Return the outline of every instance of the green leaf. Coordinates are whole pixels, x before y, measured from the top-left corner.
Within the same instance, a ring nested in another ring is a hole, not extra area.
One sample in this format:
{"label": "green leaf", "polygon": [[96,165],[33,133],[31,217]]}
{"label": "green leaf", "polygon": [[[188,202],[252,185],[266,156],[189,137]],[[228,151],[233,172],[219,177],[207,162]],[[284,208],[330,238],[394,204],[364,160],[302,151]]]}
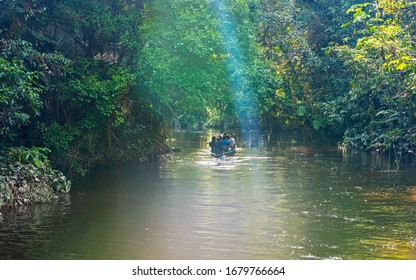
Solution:
{"label": "green leaf", "polygon": [[300,105],[297,109],[297,114],[299,117],[303,117],[306,113],[306,107],[304,105]]}
{"label": "green leaf", "polygon": [[312,125],[315,130],[316,130],[320,129],[323,125],[322,120],[318,119],[314,119],[312,122]]}
{"label": "green leaf", "polygon": [[41,161],[37,158],[33,158],[33,163],[34,163],[36,167],[40,168],[42,165]]}

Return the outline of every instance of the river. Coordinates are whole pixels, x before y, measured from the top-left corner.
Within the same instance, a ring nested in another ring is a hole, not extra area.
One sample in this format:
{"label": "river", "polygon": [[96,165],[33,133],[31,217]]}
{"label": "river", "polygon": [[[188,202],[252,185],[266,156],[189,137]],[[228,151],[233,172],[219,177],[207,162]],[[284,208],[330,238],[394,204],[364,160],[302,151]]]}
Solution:
{"label": "river", "polygon": [[239,149],[235,156],[216,158],[209,156],[207,143],[215,131],[203,131],[194,133],[174,132],[170,141],[176,149],[168,158],[144,164],[132,164],[110,168],[97,168],[82,182],[75,184],[71,193],[54,204],[22,208],[0,225],[0,259],[234,259],[416,259],[416,166],[406,165],[399,171],[389,167],[389,160],[380,156],[358,151],[343,151],[329,144],[300,140],[296,137],[281,137],[269,134],[253,135],[243,141],[237,132],[236,138]]}

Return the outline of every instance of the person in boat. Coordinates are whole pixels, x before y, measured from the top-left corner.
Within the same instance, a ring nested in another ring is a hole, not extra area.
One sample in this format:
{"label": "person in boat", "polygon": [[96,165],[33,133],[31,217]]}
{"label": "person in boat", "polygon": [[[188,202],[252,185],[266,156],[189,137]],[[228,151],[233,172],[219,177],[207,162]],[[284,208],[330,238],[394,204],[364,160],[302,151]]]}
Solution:
{"label": "person in boat", "polygon": [[216,137],[214,136],[212,136],[211,142],[208,143],[211,149],[211,152],[215,151],[214,150],[216,139]]}
{"label": "person in boat", "polygon": [[218,154],[222,154],[223,152],[223,147],[222,142],[223,144],[223,138],[222,140],[221,136],[217,136],[216,139],[216,140],[214,144],[213,153]]}
{"label": "person in boat", "polygon": [[224,138],[224,139],[221,144],[222,147],[224,152],[229,151],[232,149],[232,144],[230,140],[230,136],[228,135],[227,134]]}
{"label": "person in boat", "polygon": [[236,147],[235,139],[232,137],[234,135],[230,134],[229,135],[230,139],[229,139],[231,143],[231,146],[234,150]]}

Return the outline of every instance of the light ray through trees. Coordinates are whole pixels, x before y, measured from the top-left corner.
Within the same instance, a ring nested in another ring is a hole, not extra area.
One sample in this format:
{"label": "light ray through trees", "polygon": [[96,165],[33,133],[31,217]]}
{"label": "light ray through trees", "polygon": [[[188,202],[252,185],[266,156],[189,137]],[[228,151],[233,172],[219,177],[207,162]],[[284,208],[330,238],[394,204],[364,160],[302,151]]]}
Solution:
{"label": "light ray through trees", "polygon": [[226,57],[227,68],[229,77],[230,89],[236,115],[241,129],[246,133],[250,130],[258,130],[258,123],[255,94],[252,88],[250,79],[247,73],[248,71],[246,66],[244,54],[242,53],[233,15],[230,9],[230,5],[227,0],[214,0],[211,3],[215,18],[217,19],[219,31],[222,39],[223,50]]}

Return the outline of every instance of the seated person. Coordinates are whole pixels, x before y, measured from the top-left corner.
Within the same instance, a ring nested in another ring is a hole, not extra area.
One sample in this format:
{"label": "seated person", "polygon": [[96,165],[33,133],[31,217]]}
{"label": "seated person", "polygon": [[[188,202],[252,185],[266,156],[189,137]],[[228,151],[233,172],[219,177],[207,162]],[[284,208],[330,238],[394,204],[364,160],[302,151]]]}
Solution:
{"label": "seated person", "polygon": [[211,152],[215,151],[214,150],[216,139],[215,135],[214,137],[213,135],[210,143],[209,141],[209,145],[211,149]]}
{"label": "seated person", "polygon": [[214,144],[213,152],[216,154],[222,154],[223,152],[223,147],[222,145],[223,141],[221,137],[219,135],[216,139],[216,140]]}
{"label": "seated person", "polygon": [[221,144],[224,151],[228,151],[231,150],[232,146],[232,144],[230,140],[230,136],[226,135],[228,136],[225,136],[225,138],[222,142],[222,144]]}
{"label": "seated person", "polygon": [[235,140],[232,136],[234,135],[230,134],[229,133],[230,138],[231,139],[229,139],[231,143],[231,146],[234,150],[236,147]]}

